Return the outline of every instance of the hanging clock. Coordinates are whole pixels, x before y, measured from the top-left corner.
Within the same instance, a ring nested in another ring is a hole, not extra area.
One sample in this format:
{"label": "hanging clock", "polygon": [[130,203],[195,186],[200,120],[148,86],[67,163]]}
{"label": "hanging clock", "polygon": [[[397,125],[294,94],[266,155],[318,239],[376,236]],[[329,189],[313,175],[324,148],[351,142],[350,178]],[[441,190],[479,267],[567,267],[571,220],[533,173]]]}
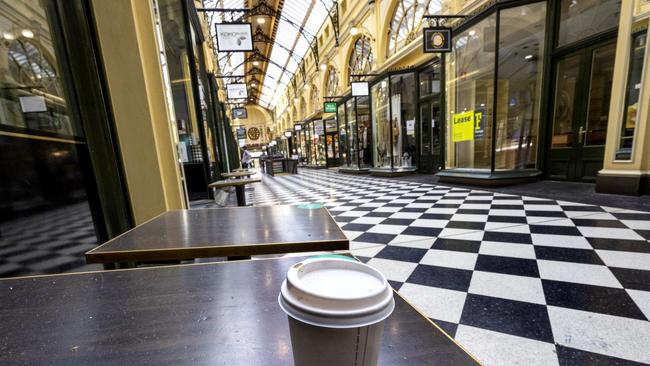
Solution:
{"label": "hanging clock", "polygon": [[261,134],[259,129],[257,127],[253,127],[248,129],[248,138],[254,141],[259,139]]}

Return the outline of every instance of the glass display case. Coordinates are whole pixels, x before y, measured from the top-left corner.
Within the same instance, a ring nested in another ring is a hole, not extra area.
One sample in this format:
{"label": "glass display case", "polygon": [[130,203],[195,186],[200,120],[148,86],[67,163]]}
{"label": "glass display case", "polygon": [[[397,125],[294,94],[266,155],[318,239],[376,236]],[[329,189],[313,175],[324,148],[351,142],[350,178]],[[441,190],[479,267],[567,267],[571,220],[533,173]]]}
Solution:
{"label": "glass display case", "polygon": [[[346,140],[345,145],[341,144],[341,154],[344,154],[343,149],[344,145],[346,149],[347,160],[342,163],[342,169],[346,172],[361,172],[365,171],[372,166],[372,131],[370,119],[369,97],[353,97],[342,103],[339,109],[339,118],[344,118],[347,129],[346,134]],[[343,125],[340,121],[339,126]]]}
{"label": "glass display case", "polygon": [[374,150],[374,163],[371,172],[376,173],[401,173],[415,171],[417,163],[416,133],[418,129],[418,122],[415,116],[416,106],[416,97],[415,76],[413,72],[390,75],[371,86],[372,108],[372,130]]}
{"label": "glass display case", "polygon": [[[546,2],[540,2],[500,10],[488,15],[483,19],[453,37],[454,51],[446,56],[446,154],[445,164],[448,169],[438,174],[442,177],[472,177],[484,179],[539,174],[536,168],[540,111],[546,16]],[[511,57],[522,49],[527,49],[523,57]],[[530,15],[521,18],[522,12]]]}
{"label": "glass display case", "polygon": [[348,153],[347,124],[345,112],[345,103],[340,103],[337,108],[337,117],[339,136],[339,162],[341,166],[348,166],[350,162],[349,163]]}
{"label": "glass display case", "polygon": [[339,165],[339,136],[338,127],[336,119],[333,118],[325,120],[326,155],[326,163],[328,167],[334,167]]}

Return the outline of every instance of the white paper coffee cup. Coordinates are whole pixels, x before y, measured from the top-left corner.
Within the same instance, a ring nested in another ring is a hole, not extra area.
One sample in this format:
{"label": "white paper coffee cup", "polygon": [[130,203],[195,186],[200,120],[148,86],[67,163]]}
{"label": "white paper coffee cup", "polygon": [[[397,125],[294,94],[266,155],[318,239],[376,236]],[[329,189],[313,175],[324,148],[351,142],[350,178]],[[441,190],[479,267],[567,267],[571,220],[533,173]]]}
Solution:
{"label": "white paper coffee cup", "polygon": [[377,364],[384,321],[392,312],[394,308],[393,292],[386,279],[381,273],[372,267],[343,256],[327,255],[308,259],[292,266],[289,270],[279,295],[280,306],[288,314],[294,360],[295,366],[329,366],[333,365],[348,366],[373,366]]}

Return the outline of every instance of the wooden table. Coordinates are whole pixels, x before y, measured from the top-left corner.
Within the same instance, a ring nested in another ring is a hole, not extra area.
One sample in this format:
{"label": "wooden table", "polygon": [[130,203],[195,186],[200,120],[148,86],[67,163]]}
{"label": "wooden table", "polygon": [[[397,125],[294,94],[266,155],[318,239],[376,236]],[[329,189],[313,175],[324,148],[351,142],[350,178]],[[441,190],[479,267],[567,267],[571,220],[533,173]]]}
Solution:
{"label": "wooden table", "polygon": [[261,182],[261,179],[257,178],[244,178],[240,179],[232,179],[222,180],[209,184],[209,188],[218,188],[235,187],[238,206],[246,206],[245,185],[253,183]]}
{"label": "wooden table", "polygon": [[[0,322],[2,329],[0,340],[0,365],[201,365],[258,366],[293,365],[291,345],[287,317],[278,304],[278,294],[288,268],[303,258],[272,259],[133,269],[0,280]],[[479,364],[458,345],[396,294],[396,309],[386,322],[378,365],[404,366],[411,365],[461,366]]]}
{"label": "wooden table", "polygon": [[213,209],[200,209],[169,211],[85,253],[87,263],[104,263],[111,269],[115,264],[124,263],[150,262],[215,257],[238,257],[255,255],[313,251],[349,250],[349,241],[337,224],[325,208],[308,209],[301,206],[275,205],[277,206],[237,207]]}

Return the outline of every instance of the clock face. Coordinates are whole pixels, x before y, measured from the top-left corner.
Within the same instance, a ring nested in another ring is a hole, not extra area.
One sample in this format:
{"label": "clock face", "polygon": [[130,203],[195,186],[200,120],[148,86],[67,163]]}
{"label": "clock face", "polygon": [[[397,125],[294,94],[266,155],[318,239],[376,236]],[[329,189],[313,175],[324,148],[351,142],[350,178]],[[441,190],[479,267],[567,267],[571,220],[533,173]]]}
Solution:
{"label": "clock face", "polygon": [[257,127],[253,127],[248,129],[248,137],[252,140],[258,140],[260,137],[260,131]]}

